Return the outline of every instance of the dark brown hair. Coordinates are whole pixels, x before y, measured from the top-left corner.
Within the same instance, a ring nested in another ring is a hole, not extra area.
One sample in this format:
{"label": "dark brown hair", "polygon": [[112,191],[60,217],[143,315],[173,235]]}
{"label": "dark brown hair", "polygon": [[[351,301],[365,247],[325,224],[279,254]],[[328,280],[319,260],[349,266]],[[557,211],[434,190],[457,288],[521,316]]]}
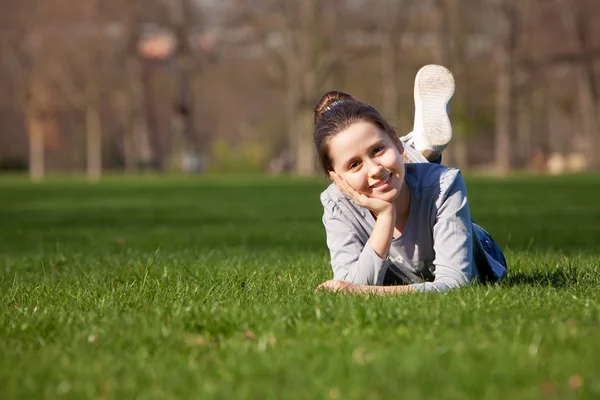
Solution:
{"label": "dark brown hair", "polygon": [[398,138],[394,129],[375,108],[370,105],[360,101],[346,93],[338,91],[328,91],[321,98],[314,109],[314,142],[323,171],[327,175],[333,168],[329,153],[329,143],[330,139],[353,124],[359,122],[368,122],[373,124],[383,131],[396,143]]}

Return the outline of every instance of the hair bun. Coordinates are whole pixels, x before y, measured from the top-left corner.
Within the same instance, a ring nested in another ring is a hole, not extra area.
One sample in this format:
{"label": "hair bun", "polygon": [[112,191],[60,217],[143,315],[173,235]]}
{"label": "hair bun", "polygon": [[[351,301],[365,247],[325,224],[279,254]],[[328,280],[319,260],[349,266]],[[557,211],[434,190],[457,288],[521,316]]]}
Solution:
{"label": "hair bun", "polygon": [[348,101],[355,101],[355,99],[350,95],[346,93],[339,91],[332,90],[325,93],[318,102],[314,109],[314,124],[316,124],[323,114],[325,112],[331,107],[335,106],[338,103]]}

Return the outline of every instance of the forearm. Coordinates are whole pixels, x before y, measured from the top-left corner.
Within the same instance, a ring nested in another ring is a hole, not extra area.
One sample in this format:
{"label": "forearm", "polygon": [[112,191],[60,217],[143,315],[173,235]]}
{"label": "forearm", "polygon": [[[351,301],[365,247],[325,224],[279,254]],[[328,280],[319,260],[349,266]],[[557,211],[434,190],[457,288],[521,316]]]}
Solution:
{"label": "forearm", "polygon": [[[389,248],[384,252],[385,256],[381,257],[375,250],[369,241],[369,237],[361,238],[354,227],[351,226],[346,222],[327,212],[324,213],[323,222],[326,229],[327,239],[327,245],[330,251],[331,260],[331,264],[334,274],[334,279],[338,280],[349,281],[358,284],[382,285],[389,263],[387,259],[387,255]],[[384,218],[380,218],[380,225],[383,223]],[[377,228],[381,230],[381,225]]]}
{"label": "forearm", "polygon": [[377,217],[375,226],[368,240],[368,242],[379,257],[383,259],[387,258],[391,244],[394,228],[396,216],[395,209],[393,208],[388,212],[380,213]]}
{"label": "forearm", "polygon": [[379,285],[383,283],[389,263],[387,259],[380,258],[375,252],[368,242],[363,248],[357,260],[344,263],[340,257],[335,257],[335,262],[332,263],[334,274],[334,279],[339,280],[348,281],[356,284]]}
{"label": "forearm", "polygon": [[410,293],[414,293],[417,291],[411,286],[378,286],[362,285],[342,280],[329,280],[319,285],[316,291],[325,290],[350,294],[357,294],[362,295],[367,294],[386,295]]}
{"label": "forearm", "polygon": [[393,294],[414,293],[416,292],[415,288],[409,285],[397,286],[375,286],[359,285],[358,289],[359,293],[366,294],[373,294],[382,295]]}

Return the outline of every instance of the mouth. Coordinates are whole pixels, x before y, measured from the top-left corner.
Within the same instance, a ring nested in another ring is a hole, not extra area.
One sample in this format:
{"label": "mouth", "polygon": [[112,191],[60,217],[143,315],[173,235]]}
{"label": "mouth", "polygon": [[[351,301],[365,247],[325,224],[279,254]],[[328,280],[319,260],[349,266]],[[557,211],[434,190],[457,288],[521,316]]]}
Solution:
{"label": "mouth", "polygon": [[390,183],[393,176],[393,174],[390,174],[385,180],[377,182],[376,184],[370,186],[371,189],[375,191],[382,191],[388,188]]}

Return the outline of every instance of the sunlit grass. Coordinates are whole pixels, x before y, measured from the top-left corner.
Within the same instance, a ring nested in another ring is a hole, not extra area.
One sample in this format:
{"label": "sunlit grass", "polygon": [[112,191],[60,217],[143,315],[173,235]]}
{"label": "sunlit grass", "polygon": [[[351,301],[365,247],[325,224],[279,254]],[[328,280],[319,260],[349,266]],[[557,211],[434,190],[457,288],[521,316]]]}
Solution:
{"label": "sunlit grass", "polygon": [[505,282],[494,286],[475,285],[452,293],[377,297],[359,297],[313,292],[317,284],[331,277],[318,197],[324,180],[242,177],[111,178],[97,185],[58,179],[36,186],[14,177],[0,181],[0,398],[340,398],[483,398],[598,397],[600,393],[599,367],[600,285],[600,177],[589,175],[563,178],[517,177],[506,180],[467,176],[472,213],[476,221],[490,231],[506,251],[511,270]]}

